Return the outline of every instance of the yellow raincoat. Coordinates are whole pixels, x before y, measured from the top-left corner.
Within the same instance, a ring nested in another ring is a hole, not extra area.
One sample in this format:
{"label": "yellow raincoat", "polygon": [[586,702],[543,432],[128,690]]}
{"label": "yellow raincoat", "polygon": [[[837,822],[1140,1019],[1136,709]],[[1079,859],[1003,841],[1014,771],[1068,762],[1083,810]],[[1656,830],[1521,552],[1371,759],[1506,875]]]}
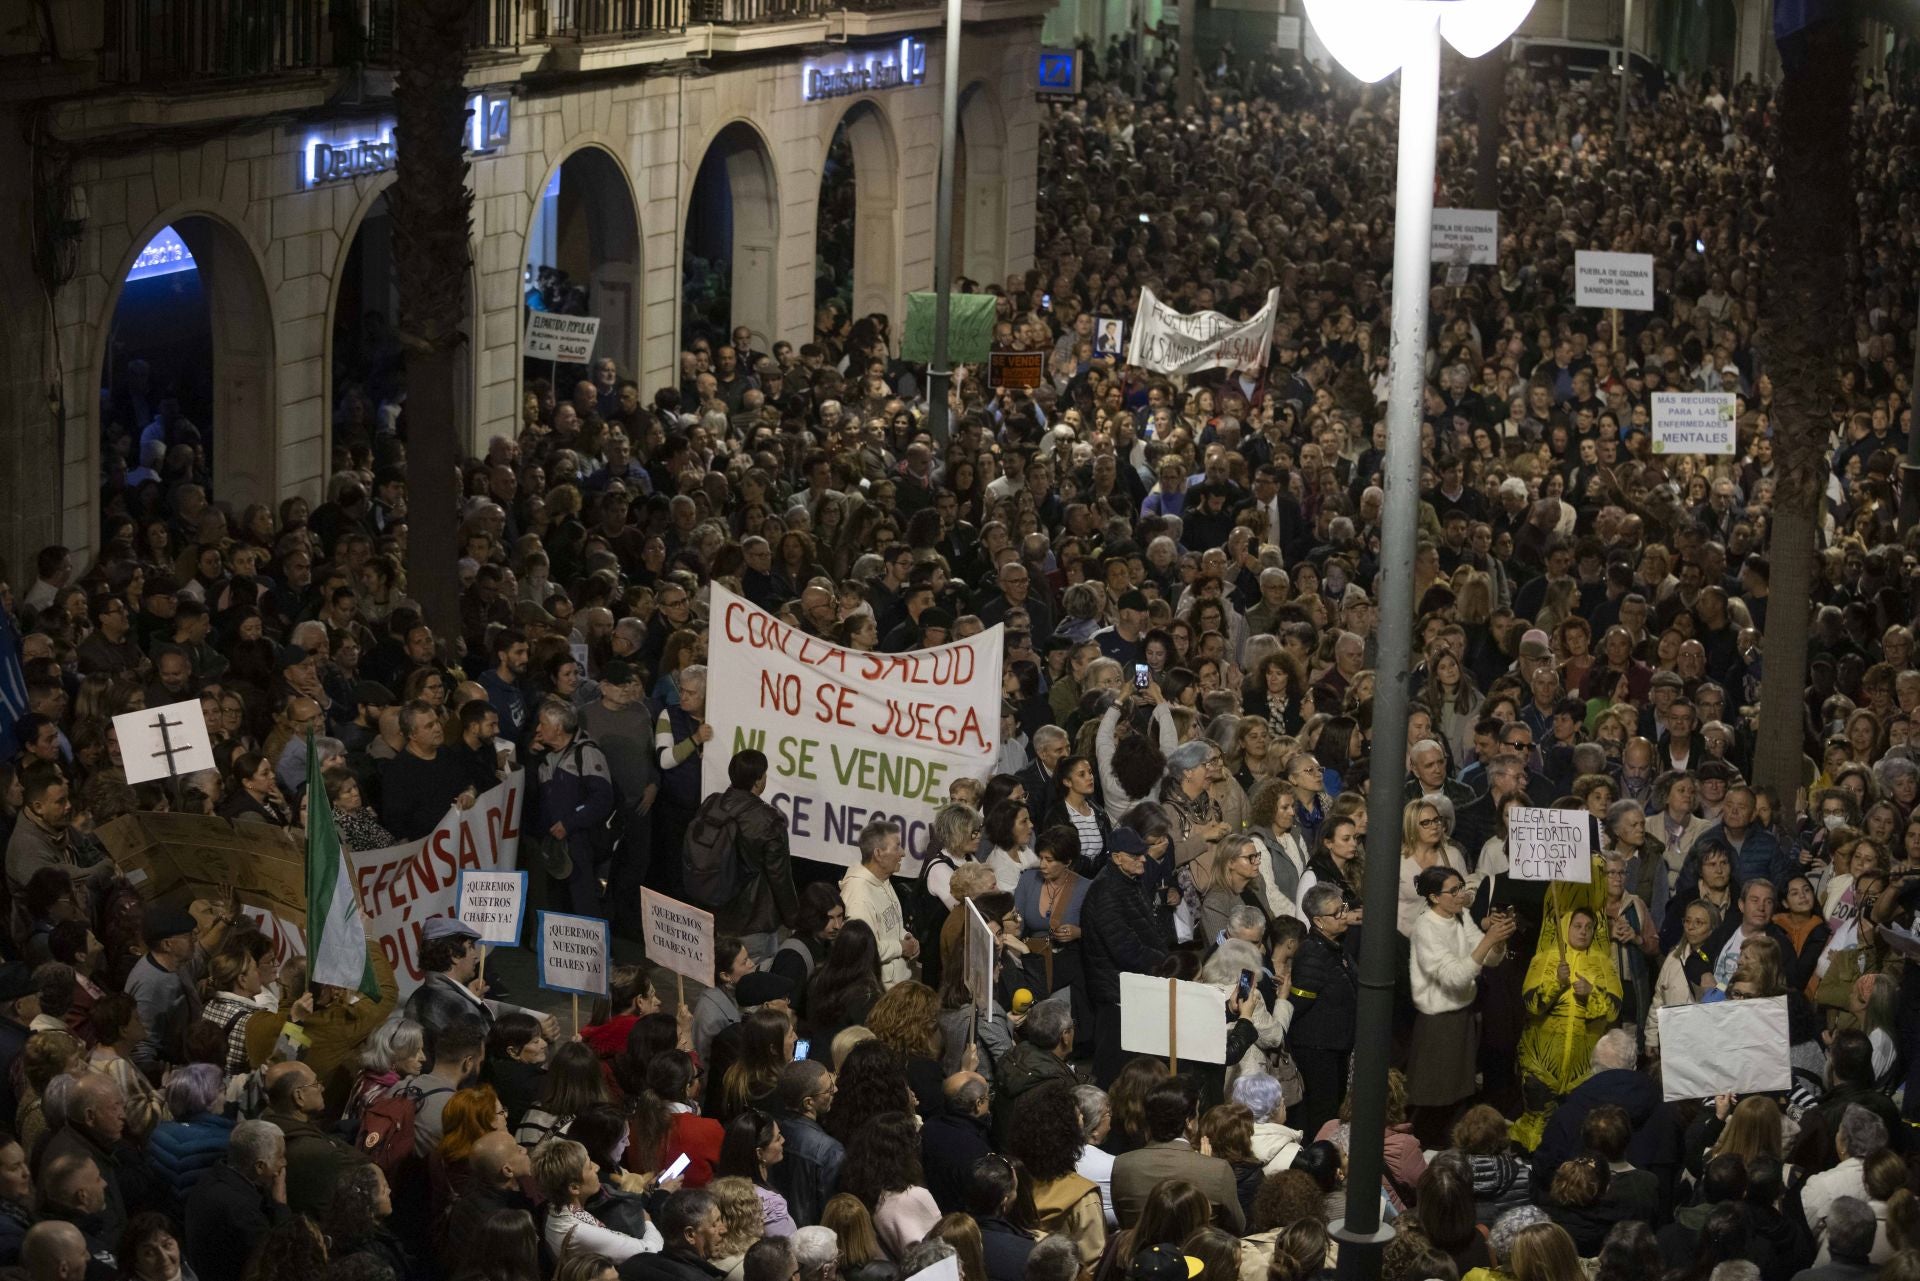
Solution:
{"label": "yellow raincoat", "polygon": [[[1562,948],[1569,918],[1581,906],[1605,920],[1604,912],[1587,900],[1605,893],[1604,874],[1599,869],[1589,886],[1556,884],[1548,900],[1550,911],[1542,924],[1539,941],[1524,982],[1523,1001],[1530,1019],[1519,1040],[1518,1059],[1528,1111],[1511,1128],[1512,1139],[1529,1152],[1538,1145],[1554,1105],[1589,1075],[1593,1047],[1619,1016],[1623,994],[1622,984],[1612,960],[1610,940],[1598,928],[1588,948]],[[1584,1003],[1575,998],[1575,980],[1584,978],[1592,988]],[[1569,981],[1563,985],[1557,975],[1562,959],[1569,966]]]}

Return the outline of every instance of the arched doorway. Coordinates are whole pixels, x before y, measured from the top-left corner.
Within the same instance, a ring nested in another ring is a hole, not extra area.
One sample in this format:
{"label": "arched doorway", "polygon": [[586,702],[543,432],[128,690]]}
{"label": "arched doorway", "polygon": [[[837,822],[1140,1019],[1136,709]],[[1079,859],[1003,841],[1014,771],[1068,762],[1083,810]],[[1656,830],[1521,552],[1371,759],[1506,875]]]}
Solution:
{"label": "arched doorway", "polygon": [[264,277],[252,248],[233,226],[209,214],[186,214],[154,227],[119,274],[98,360],[101,393],[94,408],[102,451],[124,449],[130,473],[159,454],[155,471],[164,487],[191,480],[237,510],[251,503],[271,503],[277,496],[278,419],[274,399],[274,325]]}
{"label": "arched doorway", "polygon": [[878,312],[901,321],[899,291],[899,240],[897,155],[888,121],[874,103],[862,101],[851,106],[836,128],[822,167],[816,231],[816,306],[835,301],[853,318]]}
{"label": "arched doorway", "polygon": [[[574,151],[554,170],[537,201],[527,244],[526,307],[599,317],[594,359],[613,358],[622,378],[638,377],[641,332],[639,223],[632,185],[613,153],[591,144]],[[545,361],[528,361],[527,377],[548,377],[549,364]]]}
{"label": "arched doorway", "polygon": [[682,348],[699,336],[717,344],[728,341],[733,328],[748,327],[756,350],[768,351],[777,335],[777,248],[779,232],[779,196],[770,152],[759,133],[742,121],[723,127],[701,157],[687,210],[682,281]]}
{"label": "arched doorway", "polygon": [[1004,279],[1006,260],[1007,196],[1004,122],[983,81],[965,87],[959,103],[959,130],[955,159],[955,190],[959,195],[953,211],[950,246],[956,274],[983,284],[998,284]]}

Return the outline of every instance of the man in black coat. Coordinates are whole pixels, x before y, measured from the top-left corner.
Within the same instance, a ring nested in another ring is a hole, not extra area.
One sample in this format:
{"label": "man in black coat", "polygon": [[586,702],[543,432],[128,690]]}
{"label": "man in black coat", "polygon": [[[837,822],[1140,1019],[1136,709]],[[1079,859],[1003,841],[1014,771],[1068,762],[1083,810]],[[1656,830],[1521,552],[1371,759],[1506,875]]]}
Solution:
{"label": "man in black coat", "polygon": [[1095,1072],[1102,1085],[1112,1082],[1126,1056],[1120,1045],[1120,973],[1125,972],[1152,974],[1169,953],[1175,940],[1142,879],[1147,863],[1147,841],[1131,828],[1117,828],[1108,839],[1108,861],[1093,879],[1082,907],[1082,959],[1088,995],[1096,1011]]}
{"label": "man in black coat", "polygon": [[768,962],[779,945],[778,930],[782,925],[791,928],[797,920],[798,899],[792,872],[787,824],[778,811],[763,799],[769,771],[768,757],[749,747],[734,754],[728,765],[729,789],[704,801],[701,812],[714,822],[733,825],[733,849],[740,863],[742,879],[730,900],[722,904],[700,904],[715,911],[715,929],[740,937],[757,964]]}
{"label": "man in black coat", "polygon": [[253,1252],[271,1230],[291,1217],[285,1201],[285,1144],[278,1128],[265,1121],[245,1121],[233,1127],[226,1161],[210,1169],[186,1198],[183,1252],[195,1275],[203,1281],[241,1281]]}
{"label": "man in black coat", "polygon": [[684,1188],[670,1195],[655,1219],[665,1243],[661,1252],[634,1254],[618,1265],[619,1281],[712,1281],[726,1275],[709,1262],[726,1233],[726,1225],[716,1199],[704,1189]]}
{"label": "man in black coat", "polygon": [[976,1072],[959,1072],[948,1077],[942,1086],[943,1107],[926,1117],[921,1136],[925,1185],[943,1213],[965,1212],[967,1187],[975,1160],[991,1153],[989,1091],[987,1080]]}
{"label": "man in black coat", "polygon": [[1653,1173],[1660,1181],[1663,1201],[1670,1203],[1682,1162],[1681,1128],[1672,1106],[1664,1102],[1660,1086],[1654,1078],[1637,1071],[1637,1051],[1630,1033],[1617,1029],[1603,1036],[1592,1051],[1593,1073],[1555,1108],[1532,1159],[1533,1188],[1548,1189],[1559,1166],[1582,1150],[1582,1127],[1591,1110],[1607,1103],[1625,1109],[1633,1132],[1624,1159],[1636,1168]]}
{"label": "man in black coat", "polygon": [[1305,1094],[1299,1105],[1289,1109],[1289,1119],[1306,1134],[1315,1134],[1324,1122],[1336,1116],[1346,1092],[1349,1062],[1354,1045],[1357,1008],[1357,975],[1341,941],[1353,922],[1344,892],[1334,884],[1318,884],[1308,891],[1302,907],[1308,918],[1309,932],[1294,960],[1290,998],[1295,1011],[1288,1037],[1289,1048],[1304,1080]]}
{"label": "man in black coat", "polygon": [[842,1144],[823,1130],[818,1119],[831,1109],[834,1087],[829,1070],[820,1061],[804,1059],[789,1064],[781,1070],[777,1095],[779,1106],[777,1120],[785,1142],[785,1157],[769,1170],[769,1181],[785,1198],[796,1223],[817,1223],[825,1203],[836,1193],[845,1151]]}

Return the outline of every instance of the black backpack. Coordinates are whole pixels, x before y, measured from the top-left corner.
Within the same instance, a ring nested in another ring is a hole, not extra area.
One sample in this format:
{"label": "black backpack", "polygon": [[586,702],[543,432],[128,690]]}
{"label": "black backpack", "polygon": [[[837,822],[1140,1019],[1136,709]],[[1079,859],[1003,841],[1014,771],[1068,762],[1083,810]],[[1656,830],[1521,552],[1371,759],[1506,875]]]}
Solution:
{"label": "black backpack", "polygon": [[728,794],[723,792],[709,798],[700,805],[687,829],[683,865],[683,886],[689,903],[710,910],[717,910],[732,902],[746,882],[745,860],[738,850],[739,823],[736,816],[720,812],[720,804]]}

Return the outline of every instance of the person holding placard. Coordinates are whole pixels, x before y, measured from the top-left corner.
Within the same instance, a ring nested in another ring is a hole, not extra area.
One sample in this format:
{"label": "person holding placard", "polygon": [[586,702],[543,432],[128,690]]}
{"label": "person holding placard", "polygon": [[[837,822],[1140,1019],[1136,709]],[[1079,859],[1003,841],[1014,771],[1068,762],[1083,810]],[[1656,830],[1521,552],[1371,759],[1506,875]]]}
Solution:
{"label": "person holding placard", "polygon": [[1513,1125],[1514,1140],[1529,1151],[1537,1146],[1549,1116],[1558,1101],[1582,1081],[1589,1072],[1593,1048],[1618,1016],[1623,993],[1607,942],[1598,938],[1598,917],[1592,908],[1581,905],[1562,917],[1542,923],[1541,938],[1525,979],[1522,995],[1529,1021],[1520,1038],[1518,1055],[1526,1113]]}

